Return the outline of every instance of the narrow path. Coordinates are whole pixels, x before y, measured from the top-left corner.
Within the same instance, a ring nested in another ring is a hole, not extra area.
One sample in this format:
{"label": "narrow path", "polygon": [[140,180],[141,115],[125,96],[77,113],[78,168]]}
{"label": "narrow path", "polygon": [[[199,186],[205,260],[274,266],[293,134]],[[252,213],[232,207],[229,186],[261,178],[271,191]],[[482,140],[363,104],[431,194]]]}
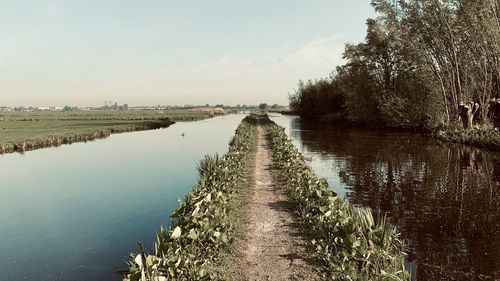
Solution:
{"label": "narrow path", "polygon": [[243,247],[244,255],[244,262],[243,269],[247,280],[318,280],[314,271],[303,258],[305,255],[306,243],[299,234],[290,205],[289,198],[282,193],[275,184],[271,172],[271,162],[267,142],[263,128],[259,125],[259,142],[256,156],[255,177],[255,182],[249,202],[247,234]]}

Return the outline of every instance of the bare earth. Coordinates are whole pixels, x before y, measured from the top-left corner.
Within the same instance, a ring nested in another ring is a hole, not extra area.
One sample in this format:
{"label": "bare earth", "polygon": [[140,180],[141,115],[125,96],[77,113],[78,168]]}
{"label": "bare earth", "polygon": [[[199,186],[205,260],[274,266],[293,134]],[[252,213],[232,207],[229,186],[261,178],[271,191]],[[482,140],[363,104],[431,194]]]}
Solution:
{"label": "bare earth", "polygon": [[319,280],[313,268],[304,260],[306,249],[306,243],[298,232],[292,211],[289,198],[279,190],[273,181],[271,170],[271,162],[264,131],[259,125],[259,143],[256,157],[255,178],[255,184],[248,204],[247,233],[240,250],[244,263],[239,266],[244,276],[244,280]]}

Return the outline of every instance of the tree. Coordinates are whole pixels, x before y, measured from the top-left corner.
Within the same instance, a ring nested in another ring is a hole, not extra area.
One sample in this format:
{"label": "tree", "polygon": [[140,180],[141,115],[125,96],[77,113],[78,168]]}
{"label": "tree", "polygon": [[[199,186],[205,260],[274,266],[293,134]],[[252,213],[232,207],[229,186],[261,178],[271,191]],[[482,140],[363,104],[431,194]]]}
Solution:
{"label": "tree", "polygon": [[[297,89],[289,98],[291,109],[305,118],[320,119],[327,115],[336,114],[355,122],[381,125],[394,127],[425,128],[456,124],[461,118],[467,128],[472,128],[472,121],[478,121],[484,124],[488,123],[492,113],[499,114],[497,103],[491,101],[500,97],[500,2],[493,0],[372,0],[372,4],[379,15],[376,19],[367,19],[367,32],[365,40],[358,44],[347,44],[344,53],[345,65],[337,67],[337,72],[327,79],[300,81]],[[500,120],[500,116],[493,116],[495,120]],[[465,109],[470,102],[470,111]]]}
{"label": "tree", "polygon": [[498,84],[500,73],[499,61],[500,55],[500,9],[498,0],[430,0],[426,1],[412,0],[373,0],[372,4],[384,17],[394,19],[395,24],[401,32],[402,38],[411,43],[418,55],[416,59],[418,66],[428,72],[433,74],[435,84],[439,86],[448,123],[453,123],[461,102],[473,100],[479,103],[480,109],[480,118],[483,122],[487,121],[488,103],[491,98],[500,95]]}
{"label": "tree", "polygon": [[63,111],[67,112],[76,110],[76,107],[73,107],[66,105],[63,107]]}
{"label": "tree", "polygon": [[258,104],[260,105],[258,106],[260,110],[264,111],[267,110],[268,106],[267,103],[260,103],[262,104]]}
{"label": "tree", "polygon": [[479,108],[479,104],[472,102],[465,103],[461,102],[459,105],[458,110],[460,118],[463,124],[463,129],[468,129],[473,127],[473,120],[475,115]]}

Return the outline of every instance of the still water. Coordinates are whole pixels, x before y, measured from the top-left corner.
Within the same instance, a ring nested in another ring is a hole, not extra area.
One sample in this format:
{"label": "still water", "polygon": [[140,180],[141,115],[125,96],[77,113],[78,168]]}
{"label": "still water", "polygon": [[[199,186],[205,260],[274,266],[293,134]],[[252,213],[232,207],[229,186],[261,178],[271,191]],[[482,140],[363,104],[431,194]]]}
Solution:
{"label": "still water", "polygon": [[272,120],[286,128],[286,131],[320,177],[326,178],[332,188],[344,199],[357,206],[371,209],[375,213],[387,214],[391,223],[397,225],[408,246],[408,266],[412,272],[413,280],[500,280],[500,153],[480,150],[438,141],[431,138],[409,133],[389,133],[385,131],[361,130],[338,128],[323,128],[302,122],[300,118],[287,116],[273,116]]}
{"label": "still water", "polygon": [[203,155],[209,153],[226,153],[230,139],[244,115],[230,115],[196,122],[178,123],[166,129],[113,135],[107,139],[86,143],[77,143],[54,148],[32,151],[25,154],[12,154],[0,155],[0,281],[34,280],[39,281],[112,281],[121,279],[114,271],[126,268],[127,253],[137,249],[137,241],[143,242],[146,248],[152,248],[155,234],[161,224],[168,225],[169,215],[178,205],[178,200],[188,193],[197,180],[196,165]]}

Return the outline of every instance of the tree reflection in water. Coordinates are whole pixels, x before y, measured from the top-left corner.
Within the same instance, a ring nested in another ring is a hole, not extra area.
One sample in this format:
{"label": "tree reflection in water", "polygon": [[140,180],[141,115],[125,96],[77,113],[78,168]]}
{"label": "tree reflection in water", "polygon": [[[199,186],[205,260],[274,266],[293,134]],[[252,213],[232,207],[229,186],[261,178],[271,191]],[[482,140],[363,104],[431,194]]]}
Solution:
{"label": "tree reflection in water", "polygon": [[404,238],[408,240],[409,253],[408,262],[418,280],[496,280],[500,277],[500,154],[442,142],[418,134],[341,128],[320,128],[292,118],[289,128],[292,137],[304,152],[324,166],[329,167],[329,173],[336,173],[341,186],[334,189],[345,189],[349,201],[353,204],[372,209],[375,214],[387,214],[390,221],[398,226]]}

